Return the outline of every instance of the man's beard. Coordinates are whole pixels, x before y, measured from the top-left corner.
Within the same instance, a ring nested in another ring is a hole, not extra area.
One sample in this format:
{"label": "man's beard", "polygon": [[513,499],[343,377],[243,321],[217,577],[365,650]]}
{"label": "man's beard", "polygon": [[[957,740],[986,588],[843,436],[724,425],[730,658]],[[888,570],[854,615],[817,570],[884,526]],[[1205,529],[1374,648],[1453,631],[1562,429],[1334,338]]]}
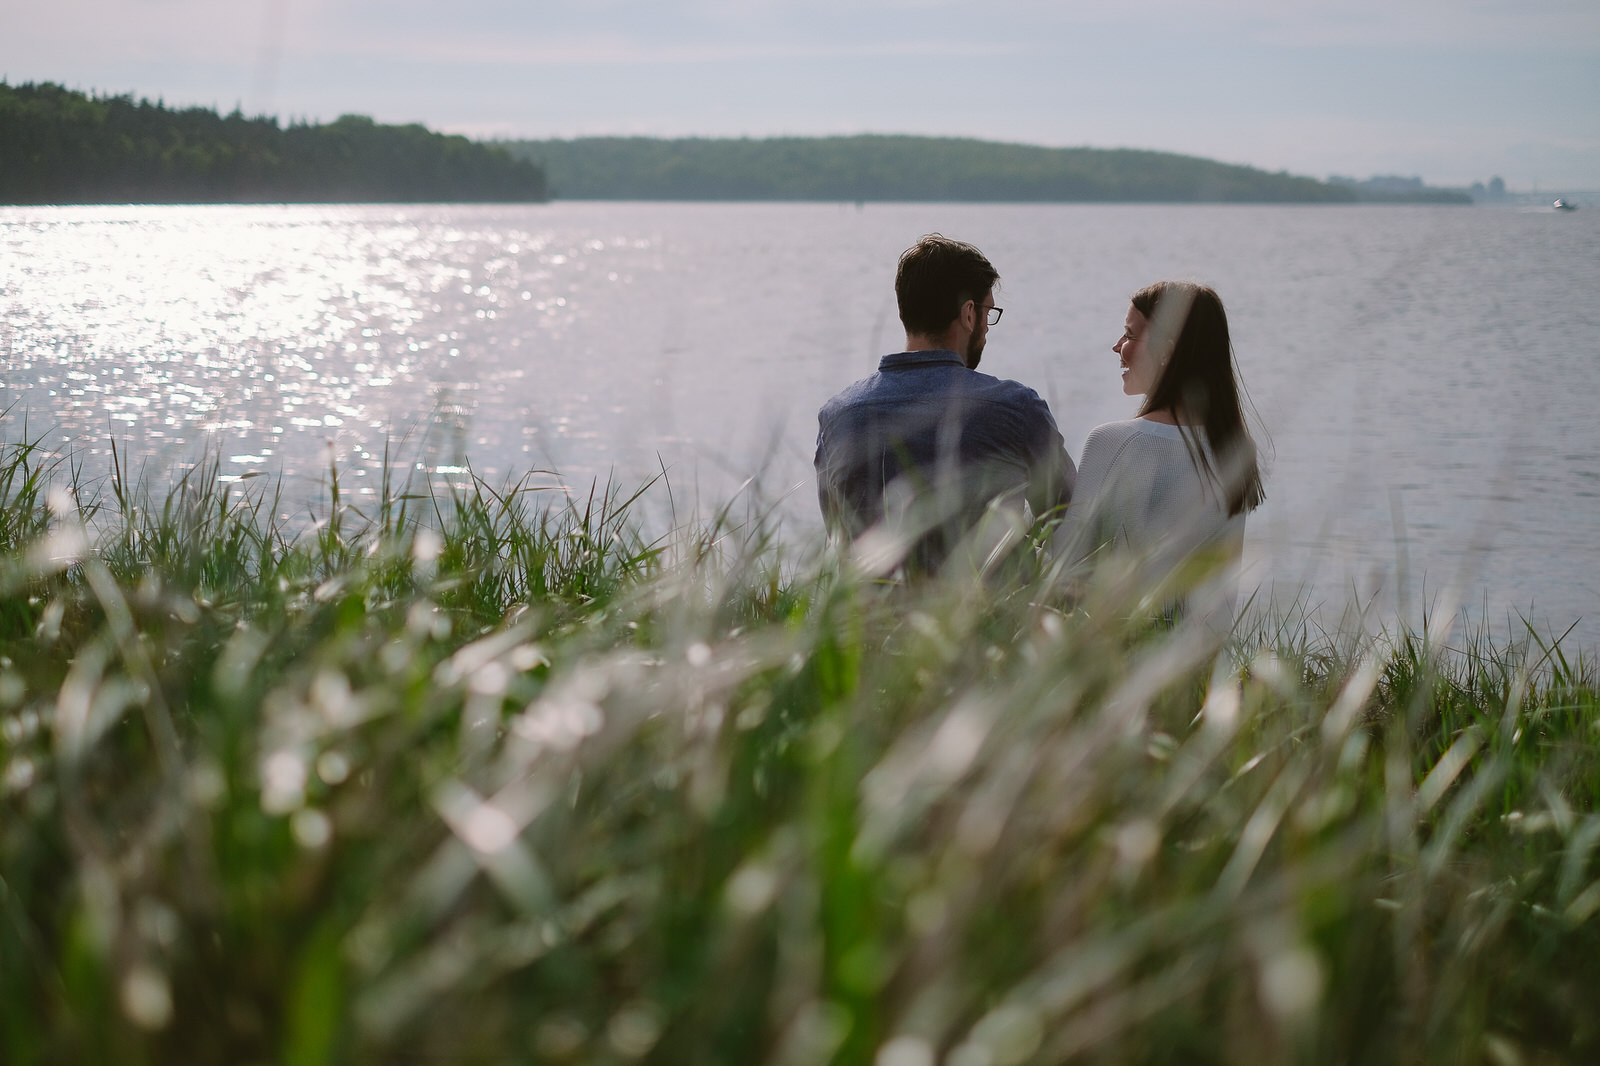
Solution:
{"label": "man's beard", "polygon": [[980,362],[986,339],[975,333],[969,340],[966,350],[963,354],[965,366],[969,369],[976,369]]}

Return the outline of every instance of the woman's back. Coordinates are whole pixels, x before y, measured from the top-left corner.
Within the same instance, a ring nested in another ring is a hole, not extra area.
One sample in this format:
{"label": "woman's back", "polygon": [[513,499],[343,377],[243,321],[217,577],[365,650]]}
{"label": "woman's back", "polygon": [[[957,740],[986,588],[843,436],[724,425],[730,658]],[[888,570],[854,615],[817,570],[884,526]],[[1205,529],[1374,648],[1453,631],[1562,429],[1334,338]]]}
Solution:
{"label": "woman's back", "polygon": [[1101,425],[1091,432],[1082,451],[1075,501],[1063,526],[1066,550],[1073,559],[1083,559],[1101,550],[1132,551],[1155,562],[1173,565],[1201,546],[1215,546],[1236,560],[1243,548],[1244,511],[1230,517],[1221,490],[1196,462],[1195,449],[1201,450],[1211,470],[1218,469],[1214,456],[1195,430],[1139,418]]}

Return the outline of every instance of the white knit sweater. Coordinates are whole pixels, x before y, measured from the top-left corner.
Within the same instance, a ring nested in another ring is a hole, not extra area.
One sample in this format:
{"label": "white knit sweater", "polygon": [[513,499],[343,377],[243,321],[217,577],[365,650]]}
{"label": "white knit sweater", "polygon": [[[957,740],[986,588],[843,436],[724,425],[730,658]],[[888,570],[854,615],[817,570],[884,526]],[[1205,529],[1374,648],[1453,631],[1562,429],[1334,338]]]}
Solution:
{"label": "white knit sweater", "polygon": [[1057,543],[1076,562],[1103,548],[1135,551],[1160,567],[1171,566],[1202,545],[1217,545],[1236,561],[1242,552],[1245,514],[1229,517],[1220,491],[1199,469],[1189,449],[1200,447],[1215,470],[1216,463],[1200,431],[1139,419],[1102,424],[1091,431],[1082,450],[1076,489]]}

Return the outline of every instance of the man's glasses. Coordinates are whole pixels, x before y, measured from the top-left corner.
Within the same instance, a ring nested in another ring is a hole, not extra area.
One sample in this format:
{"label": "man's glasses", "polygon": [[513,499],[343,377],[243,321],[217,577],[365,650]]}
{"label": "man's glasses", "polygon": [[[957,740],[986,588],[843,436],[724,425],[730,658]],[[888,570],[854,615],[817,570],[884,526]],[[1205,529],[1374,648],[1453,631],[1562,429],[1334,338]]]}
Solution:
{"label": "man's glasses", "polygon": [[988,309],[987,322],[990,327],[998,324],[1003,314],[1003,308],[999,307],[992,307]]}

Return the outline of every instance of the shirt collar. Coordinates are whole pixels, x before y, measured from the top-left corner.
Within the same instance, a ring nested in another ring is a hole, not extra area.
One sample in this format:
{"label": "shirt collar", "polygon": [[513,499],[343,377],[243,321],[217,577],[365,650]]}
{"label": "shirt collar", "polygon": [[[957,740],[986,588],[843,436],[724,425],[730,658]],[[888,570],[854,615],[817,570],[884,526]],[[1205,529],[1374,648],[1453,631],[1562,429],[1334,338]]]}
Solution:
{"label": "shirt collar", "polygon": [[880,372],[915,367],[939,365],[954,365],[965,369],[965,363],[957,353],[951,350],[929,350],[925,351],[903,352],[882,357],[878,368]]}

